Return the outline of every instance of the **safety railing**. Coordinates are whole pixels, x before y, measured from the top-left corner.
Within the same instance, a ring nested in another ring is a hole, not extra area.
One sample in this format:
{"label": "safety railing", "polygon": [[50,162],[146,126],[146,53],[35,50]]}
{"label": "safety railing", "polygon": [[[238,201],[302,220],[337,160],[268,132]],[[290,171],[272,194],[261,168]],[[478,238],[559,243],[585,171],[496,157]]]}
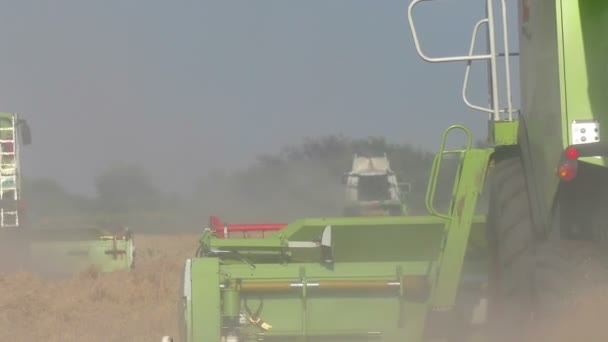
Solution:
{"label": "safety railing", "polygon": [[[436,154],[432,164],[430,176],[425,199],[427,210],[432,214],[439,217],[447,219],[451,219],[452,215],[439,212],[435,207],[434,203],[435,201],[435,195],[443,158],[447,155],[457,155],[460,157],[467,151],[471,149],[472,145],[472,134],[467,128],[461,125],[452,125],[445,130],[442,136],[439,152]],[[466,135],[467,141],[466,145],[464,149],[450,150],[446,150],[446,144],[447,138],[452,130],[461,130]],[[456,192],[456,186],[454,186],[450,201],[452,202]],[[456,181],[460,176],[460,167],[458,167],[455,177]]]}
{"label": "safety railing", "polygon": [[[494,10],[494,0],[486,0],[486,17],[478,21],[474,27],[471,40],[471,43],[468,55],[444,57],[431,57],[423,52],[413,19],[413,12],[415,7],[422,2],[429,2],[438,0],[412,0],[408,8],[408,20],[416,50],[419,56],[424,60],[431,63],[467,62],[462,90],[462,97],[466,105],[473,109],[489,113],[494,121],[498,121],[505,120],[502,115],[506,113],[506,120],[513,121],[513,109],[512,100],[509,57],[518,56],[518,53],[513,53],[509,51],[508,20],[507,11],[506,0],[501,0],[504,52],[498,53],[496,47],[496,40]],[[485,61],[488,63],[488,75],[489,85],[490,107],[486,107],[474,104],[467,98],[467,91],[471,66],[474,61]],[[505,82],[507,101],[507,109],[501,109],[498,91],[498,72],[497,57],[505,57]],[[474,50],[478,32],[480,27],[485,24],[488,28],[487,54],[474,54]]]}

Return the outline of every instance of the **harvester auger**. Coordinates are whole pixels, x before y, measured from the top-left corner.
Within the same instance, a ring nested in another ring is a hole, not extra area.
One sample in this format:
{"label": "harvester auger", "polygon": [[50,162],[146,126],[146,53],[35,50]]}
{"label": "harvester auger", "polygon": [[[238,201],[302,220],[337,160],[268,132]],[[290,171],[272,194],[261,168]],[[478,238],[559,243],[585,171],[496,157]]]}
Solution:
{"label": "harvester auger", "polygon": [[[608,237],[608,212],[605,207],[608,202],[608,156],[607,131],[600,129],[608,124],[608,102],[604,93],[608,86],[608,71],[605,60],[606,54],[605,33],[608,29],[608,2],[603,0],[517,0],[518,17],[516,22],[519,39],[519,52],[510,51],[506,0],[501,0],[495,9],[496,1],[485,0],[486,14],[474,27],[470,49],[467,55],[441,58],[429,57],[422,51],[413,20],[413,10],[422,2],[441,2],[432,0],[413,0],[409,6],[408,17],[416,49],[421,58],[430,63],[467,62],[462,98],[469,107],[489,114],[488,133],[490,163],[483,167],[490,170],[487,240],[490,260],[489,303],[489,324],[492,328],[492,340],[520,341],[524,339],[528,327],[564,313],[575,287],[585,277],[576,267],[586,258],[600,253],[589,253]],[[472,104],[467,98],[467,83],[472,61],[485,61],[488,66],[489,107]],[[519,59],[521,108],[514,111],[511,99],[511,79],[510,60],[515,56]],[[485,25],[488,29],[486,51],[476,55],[474,47],[479,28]],[[502,105],[499,95],[499,61],[504,63],[504,83],[506,106]],[[502,21],[502,44],[497,42],[496,23]],[[501,15],[495,18],[496,9]]]}
{"label": "harvester auger", "polygon": [[31,144],[31,133],[27,121],[12,113],[0,113],[0,272],[19,270],[25,270],[54,275],[71,274],[93,268],[101,272],[108,272],[133,268],[134,246],[131,232],[127,228],[106,229],[80,226],[72,227],[51,225],[50,227],[34,226],[25,217],[21,186],[20,146]]}

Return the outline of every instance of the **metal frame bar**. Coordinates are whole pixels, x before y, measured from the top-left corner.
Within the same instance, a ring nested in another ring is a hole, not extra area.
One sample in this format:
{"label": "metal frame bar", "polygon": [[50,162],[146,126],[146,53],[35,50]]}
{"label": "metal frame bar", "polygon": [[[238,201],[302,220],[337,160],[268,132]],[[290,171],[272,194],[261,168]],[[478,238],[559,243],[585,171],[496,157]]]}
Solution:
{"label": "metal frame bar", "polygon": [[[506,0],[501,0],[501,11],[503,34],[503,44],[504,52],[497,54],[496,47],[496,40],[494,10],[494,0],[486,0],[486,18],[479,20],[476,24],[473,30],[470,47],[468,55],[444,57],[430,57],[423,52],[416,29],[413,17],[414,7],[422,2],[436,1],[434,0],[412,0],[408,8],[408,20],[417,54],[424,60],[431,63],[467,62],[464,78],[462,93],[463,100],[467,106],[475,110],[486,112],[490,113],[492,121],[499,121],[503,120],[501,114],[506,113],[506,121],[513,121],[513,109],[512,100],[510,66],[509,58],[518,54],[509,52],[508,18],[506,4]],[[487,108],[471,103],[467,97],[467,92],[470,69],[473,61],[478,61],[480,60],[486,60],[488,64],[488,82],[491,108]],[[497,57],[505,57],[505,80],[507,96],[507,109],[501,109],[498,93]],[[487,54],[473,54],[479,28],[483,24],[487,24],[488,28],[487,50]]]}

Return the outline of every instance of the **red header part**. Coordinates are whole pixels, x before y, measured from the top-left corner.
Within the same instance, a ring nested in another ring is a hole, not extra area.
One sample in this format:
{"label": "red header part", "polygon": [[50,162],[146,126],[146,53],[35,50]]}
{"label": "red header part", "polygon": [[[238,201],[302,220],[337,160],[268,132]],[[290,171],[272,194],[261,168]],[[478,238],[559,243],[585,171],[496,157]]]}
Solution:
{"label": "red header part", "polygon": [[265,223],[243,224],[223,224],[219,218],[215,216],[211,216],[209,220],[210,229],[211,228],[215,230],[217,236],[221,238],[225,238],[225,232],[231,233],[232,232],[263,232],[278,231],[287,226],[287,223]]}

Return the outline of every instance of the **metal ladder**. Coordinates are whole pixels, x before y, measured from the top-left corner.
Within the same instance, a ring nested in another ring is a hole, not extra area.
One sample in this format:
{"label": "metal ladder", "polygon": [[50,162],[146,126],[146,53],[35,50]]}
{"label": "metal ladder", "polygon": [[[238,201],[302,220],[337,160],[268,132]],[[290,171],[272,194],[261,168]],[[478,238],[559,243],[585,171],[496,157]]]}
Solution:
{"label": "metal ladder", "polygon": [[5,203],[10,203],[8,208],[5,204],[0,207],[0,227],[2,228],[19,226],[19,211],[17,207],[17,201],[19,200],[18,159],[16,135],[16,117],[13,115],[10,120],[10,125],[6,126],[0,124],[0,202]]}
{"label": "metal ladder", "polygon": [[[510,53],[509,47],[506,0],[500,0],[502,13],[502,21],[504,52],[497,54],[494,11],[494,0],[485,0],[486,4],[486,17],[478,21],[474,27],[471,40],[471,43],[468,55],[447,57],[429,57],[421,49],[413,18],[413,11],[416,5],[422,2],[431,2],[437,0],[412,0],[408,8],[408,19],[414,42],[418,55],[424,60],[431,63],[462,62],[467,62],[462,91],[462,96],[465,103],[468,107],[480,111],[489,113],[490,120],[497,121],[513,121],[513,110],[511,90],[511,82],[509,57],[514,56],[519,56],[519,53]],[[489,101],[491,107],[485,107],[473,104],[467,99],[467,91],[470,69],[473,61],[483,61],[487,61],[488,65]],[[506,56],[504,59],[505,75],[505,85],[507,94],[507,108],[501,109],[498,92],[497,58]],[[475,45],[479,29],[485,23],[488,28],[487,50],[485,54],[474,54]]]}

